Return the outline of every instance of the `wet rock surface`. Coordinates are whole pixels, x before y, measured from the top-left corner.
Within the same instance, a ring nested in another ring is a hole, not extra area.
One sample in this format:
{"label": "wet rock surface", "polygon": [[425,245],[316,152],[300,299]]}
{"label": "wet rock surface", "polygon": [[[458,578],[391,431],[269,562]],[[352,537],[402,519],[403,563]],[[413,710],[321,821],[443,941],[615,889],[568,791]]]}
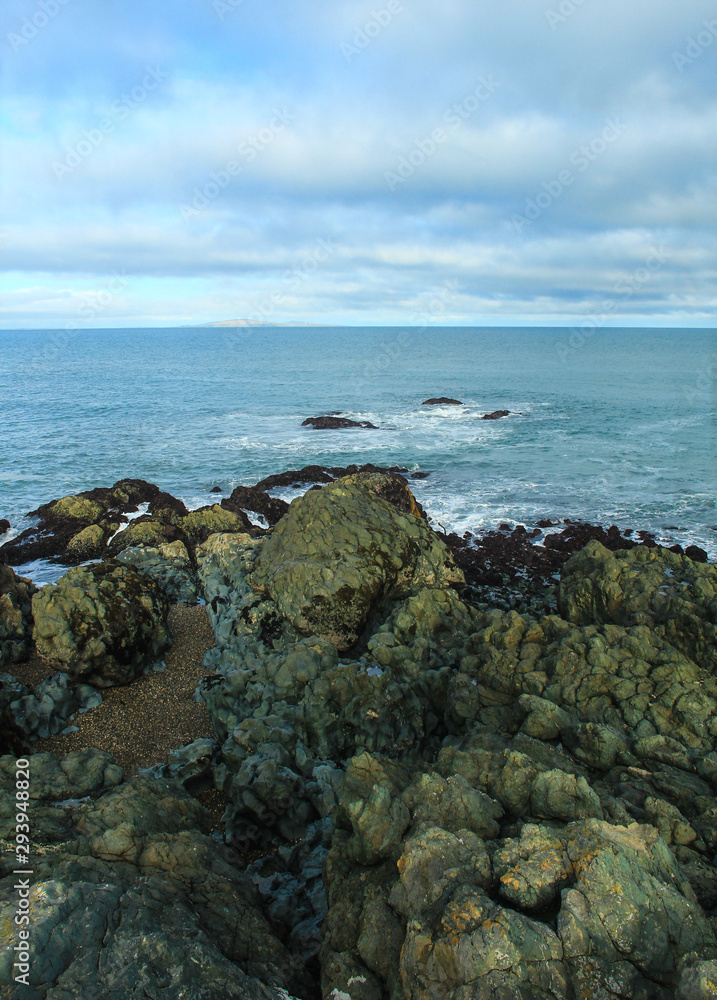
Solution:
{"label": "wet rock surface", "polygon": [[511,411],[507,410],[496,410],[485,414],[480,418],[483,420],[495,420],[503,418],[511,415]]}
{"label": "wet rock surface", "polygon": [[354,428],[377,429],[377,426],[368,421],[357,421],[344,417],[333,415],[322,415],[308,418],[303,421],[301,426],[309,426],[320,430]]}
{"label": "wet rock surface", "polygon": [[[278,997],[387,1000],[601,997],[710,997],[717,960],[717,680],[715,676],[715,567],[601,527],[559,524],[535,547],[528,532],[502,528],[478,542],[435,535],[399,474],[332,469],[315,466],[239,489],[237,511],[254,510],[270,489],[312,482],[318,487],[292,503],[267,534],[248,529],[211,532],[172,559],[158,546],[126,552],[126,565],[104,564],[137,576],[162,601],[191,581],[205,603],[216,637],[197,696],[205,702],[217,739],[199,738],[173,753],[167,766],[125,781],[107,755],[89,749],[68,760],[33,754],[33,799],[40,849],[37,860],[38,970],[37,1000],[64,1000],[74,995]],[[187,790],[212,784],[226,802],[220,842],[202,808]],[[13,829],[12,758],[0,762],[0,826],[6,839]],[[0,871],[0,909],[13,905],[8,866]]]}

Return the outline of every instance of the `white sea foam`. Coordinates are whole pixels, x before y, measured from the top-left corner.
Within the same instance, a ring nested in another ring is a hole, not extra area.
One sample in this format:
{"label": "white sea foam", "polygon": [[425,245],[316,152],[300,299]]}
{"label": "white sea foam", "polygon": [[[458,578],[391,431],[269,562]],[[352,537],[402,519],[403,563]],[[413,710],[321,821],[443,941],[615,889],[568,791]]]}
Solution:
{"label": "white sea foam", "polygon": [[109,546],[110,542],[127,528],[132,521],[148,513],[150,502],[145,502],[138,505],[137,511],[126,513],[127,523],[122,523],[119,527],[108,540],[106,544]]}

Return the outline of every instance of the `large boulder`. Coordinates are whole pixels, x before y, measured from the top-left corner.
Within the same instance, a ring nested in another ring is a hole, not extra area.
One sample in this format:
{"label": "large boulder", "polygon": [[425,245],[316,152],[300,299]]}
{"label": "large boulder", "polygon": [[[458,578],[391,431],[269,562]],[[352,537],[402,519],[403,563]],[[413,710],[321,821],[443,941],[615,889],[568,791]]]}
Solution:
{"label": "large boulder", "polygon": [[324,637],[342,651],[354,646],[374,612],[389,601],[404,597],[417,588],[443,586],[461,582],[462,574],[454,567],[449,551],[421,517],[400,512],[378,494],[386,478],[369,474],[347,477],[295,500],[262,546],[250,581],[256,590],[268,593],[282,613],[300,632]]}
{"label": "large boulder", "polygon": [[637,547],[629,550],[610,551],[596,541],[591,541],[565,564],[561,576],[559,606],[563,617],[578,624],[611,623],[622,625],[647,625],[699,664],[713,671],[717,670],[717,565],[697,562],[684,555],[658,548]]}
{"label": "large boulder", "polygon": [[101,687],[128,683],[156,661],[170,641],[165,624],[168,607],[167,599],[154,581],[128,566],[109,561],[100,564],[72,569],[55,584],[38,591],[33,598],[34,636],[38,652],[44,659],[57,664],[73,676]]}

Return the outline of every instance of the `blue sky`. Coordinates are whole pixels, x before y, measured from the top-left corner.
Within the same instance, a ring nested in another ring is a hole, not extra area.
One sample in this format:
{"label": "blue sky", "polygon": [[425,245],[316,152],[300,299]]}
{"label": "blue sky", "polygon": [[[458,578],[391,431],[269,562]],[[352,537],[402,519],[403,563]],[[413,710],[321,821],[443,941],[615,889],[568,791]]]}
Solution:
{"label": "blue sky", "polygon": [[295,0],[290,4],[260,0],[3,0],[0,31],[0,201],[0,326],[24,327],[192,325],[230,319],[363,325],[546,324],[713,326],[717,301],[717,9],[711,0],[510,0],[502,5],[464,0]]}

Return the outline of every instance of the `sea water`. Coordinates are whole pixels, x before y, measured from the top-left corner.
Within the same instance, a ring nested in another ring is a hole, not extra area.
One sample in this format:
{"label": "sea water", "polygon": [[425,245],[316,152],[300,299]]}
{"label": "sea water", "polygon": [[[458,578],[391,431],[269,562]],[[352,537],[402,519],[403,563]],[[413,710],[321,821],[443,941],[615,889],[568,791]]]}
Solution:
{"label": "sea water", "polygon": [[[0,389],[3,413],[0,440],[0,517],[10,518],[14,533],[26,526],[21,515],[54,498],[128,477],[148,479],[195,507],[217,500],[210,488],[250,484],[269,474],[309,464],[334,466],[369,462],[431,473],[410,485],[435,522],[459,533],[484,530],[504,522],[534,525],[539,518],[569,518],[652,531],[660,541],[698,544],[717,557],[717,468],[715,425],[717,334],[711,330],[619,329],[573,332],[567,329],[463,328],[427,329],[302,327],[28,331],[0,332]],[[306,417],[334,412],[376,424],[378,429],[320,431],[300,425]],[[462,406],[424,406],[422,401],[435,395],[458,398]],[[483,414],[499,409],[511,410],[508,418],[485,422]]]}

